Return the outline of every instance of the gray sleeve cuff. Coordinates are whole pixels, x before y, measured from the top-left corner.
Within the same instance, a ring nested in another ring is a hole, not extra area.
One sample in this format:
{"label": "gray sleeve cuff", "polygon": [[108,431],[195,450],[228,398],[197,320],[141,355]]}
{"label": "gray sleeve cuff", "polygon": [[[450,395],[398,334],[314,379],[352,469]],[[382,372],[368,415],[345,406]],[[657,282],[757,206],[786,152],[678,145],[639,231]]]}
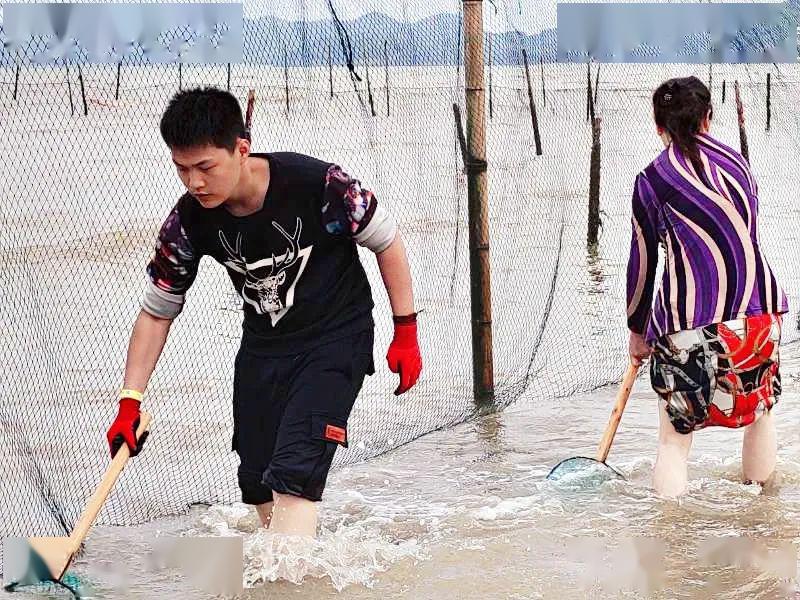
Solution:
{"label": "gray sleeve cuff", "polygon": [[174,319],[182,310],[184,303],[185,296],[181,294],[172,294],[164,291],[159,288],[150,280],[145,291],[142,303],[142,309],[155,317],[165,319]]}
{"label": "gray sleeve cuff", "polygon": [[381,253],[391,245],[395,238],[398,230],[397,225],[393,217],[380,204],[378,204],[370,222],[365,229],[354,237],[356,243],[369,249],[375,253]]}

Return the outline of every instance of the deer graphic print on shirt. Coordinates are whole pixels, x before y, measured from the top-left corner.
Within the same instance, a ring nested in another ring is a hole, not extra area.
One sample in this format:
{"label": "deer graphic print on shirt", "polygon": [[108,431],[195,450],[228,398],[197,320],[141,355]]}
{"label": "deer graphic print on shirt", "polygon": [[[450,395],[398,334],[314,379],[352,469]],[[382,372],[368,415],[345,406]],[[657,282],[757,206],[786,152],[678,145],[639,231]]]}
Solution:
{"label": "deer graphic print on shirt", "polygon": [[242,241],[241,232],[237,235],[235,243],[231,245],[226,238],[223,230],[219,231],[220,242],[229,258],[222,262],[226,267],[244,277],[239,292],[244,301],[252,306],[257,314],[269,314],[273,326],[277,323],[293,305],[295,288],[304,271],[312,250],[312,246],[300,248],[299,241],[302,228],[302,220],[298,217],[296,221],[296,227],[293,235],[288,234],[275,220],[270,224],[285,237],[288,245],[286,252],[277,257],[273,254],[268,258],[262,258],[248,262],[242,250]]}
{"label": "deer graphic print on shirt", "polygon": [[302,351],[373,327],[372,313],[373,303],[369,282],[359,258],[356,240],[360,236],[369,236],[375,227],[368,227],[376,214],[377,198],[336,165],[295,153],[251,154],[269,161],[270,179],[263,206],[253,214],[241,217],[234,216],[223,206],[207,209],[188,193],[182,197],[165,220],[159,233],[154,255],[147,268],[149,283],[142,308],[161,318],[174,318],[183,308],[185,297],[196,278],[201,258],[208,255],[222,265],[242,301],[243,314],[243,341],[265,354],[278,356]]}

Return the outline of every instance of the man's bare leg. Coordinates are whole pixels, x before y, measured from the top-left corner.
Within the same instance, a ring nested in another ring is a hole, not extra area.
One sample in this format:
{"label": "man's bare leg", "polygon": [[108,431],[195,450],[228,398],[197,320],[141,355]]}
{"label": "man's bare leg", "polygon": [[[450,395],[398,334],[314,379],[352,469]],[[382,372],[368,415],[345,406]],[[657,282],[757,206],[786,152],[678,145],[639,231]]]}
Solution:
{"label": "man's bare leg", "polygon": [[308,536],[312,538],[316,537],[318,514],[317,503],[304,498],[273,492],[274,500],[271,522],[269,528],[272,532],[284,534]]}
{"label": "man's bare leg", "polygon": [[255,506],[256,510],[258,514],[262,524],[264,528],[269,528],[272,516],[273,510],[273,506],[274,502],[269,502],[261,504]]}

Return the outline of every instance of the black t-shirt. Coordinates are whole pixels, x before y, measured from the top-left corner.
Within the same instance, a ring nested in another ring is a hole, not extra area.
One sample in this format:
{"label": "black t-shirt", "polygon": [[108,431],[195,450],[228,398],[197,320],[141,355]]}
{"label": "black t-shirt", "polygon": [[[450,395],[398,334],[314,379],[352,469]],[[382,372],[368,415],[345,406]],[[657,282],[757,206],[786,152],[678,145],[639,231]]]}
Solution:
{"label": "black t-shirt", "polygon": [[189,193],[182,196],[161,228],[155,256],[147,268],[151,280],[162,292],[182,297],[194,282],[200,258],[207,255],[224,265],[233,284],[243,301],[243,345],[266,355],[293,354],[372,327],[373,302],[369,282],[360,261],[353,236],[366,227],[375,211],[376,198],[336,165],[295,153],[252,154],[269,160],[270,180],[262,209],[246,217],[235,217],[222,206],[207,210]]}

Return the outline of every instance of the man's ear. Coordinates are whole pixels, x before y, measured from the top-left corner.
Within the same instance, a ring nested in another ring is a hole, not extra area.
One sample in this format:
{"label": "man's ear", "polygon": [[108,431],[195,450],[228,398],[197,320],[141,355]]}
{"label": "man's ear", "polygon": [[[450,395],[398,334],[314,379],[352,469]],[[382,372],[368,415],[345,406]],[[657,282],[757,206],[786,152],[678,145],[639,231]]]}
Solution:
{"label": "man's ear", "polygon": [[242,160],[246,159],[250,153],[250,141],[245,138],[238,138],[235,151],[239,159]]}

